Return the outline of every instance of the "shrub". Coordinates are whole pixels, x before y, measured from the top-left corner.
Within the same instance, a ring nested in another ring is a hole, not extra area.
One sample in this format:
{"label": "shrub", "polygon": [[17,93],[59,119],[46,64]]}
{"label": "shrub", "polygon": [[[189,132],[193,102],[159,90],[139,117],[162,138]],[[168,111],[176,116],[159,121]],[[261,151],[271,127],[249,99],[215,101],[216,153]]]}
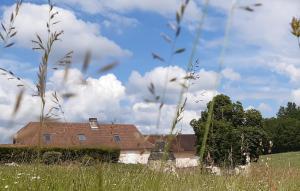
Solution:
{"label": "shrub", "polygon": [[117,162],[119,157],[120,151],[117,149],[95,148],[43,148],[39,149],[36,147],[0,147],[0,163],[9,163],[13,162],[20,163],[32,163],[40,160],[44,161],[44,154],[49,155],[48,153],[61,153],[60,160],[62,162],[72,161],[76,161],[80,162],[81,159],[85,156],[89,156],[96,160],[103,162]]}
{"label": "shrub", "polygon": [[87,155],[86,155],[82,157],[80,161],[82,165],[86,166],[90,166],[96,164],[97,161],[92,157]]}
{"label": "shrub", "polygon": [[61,161],[62,153],[53,151],[48,151],[50,152],[45,152],[42,157],[42,159],[43,163],[48,165],[55,164],[59,164]]}

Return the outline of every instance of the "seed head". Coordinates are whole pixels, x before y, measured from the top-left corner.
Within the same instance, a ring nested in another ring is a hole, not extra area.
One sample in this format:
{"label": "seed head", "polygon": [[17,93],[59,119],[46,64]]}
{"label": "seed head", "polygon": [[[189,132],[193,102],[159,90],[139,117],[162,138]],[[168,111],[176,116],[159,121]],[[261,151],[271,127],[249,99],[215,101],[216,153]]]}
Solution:
{"label": "seed head", "polygon": [[300,36],[300,19],[298,19],[294,17],[293,18],[291,24],[292,31],[291,31],[293,35],[294,35],[299,38]]}

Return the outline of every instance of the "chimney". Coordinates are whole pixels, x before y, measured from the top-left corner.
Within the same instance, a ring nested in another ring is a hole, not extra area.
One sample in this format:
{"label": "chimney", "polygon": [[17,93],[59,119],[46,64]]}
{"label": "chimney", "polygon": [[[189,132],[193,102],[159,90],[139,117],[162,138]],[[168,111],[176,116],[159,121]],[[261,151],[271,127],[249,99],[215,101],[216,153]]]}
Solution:
{"label": "chimney", "polygon": [[91,129],[98,129],[99,128],[98,125],[97,118],[89,118],[89,122]]}

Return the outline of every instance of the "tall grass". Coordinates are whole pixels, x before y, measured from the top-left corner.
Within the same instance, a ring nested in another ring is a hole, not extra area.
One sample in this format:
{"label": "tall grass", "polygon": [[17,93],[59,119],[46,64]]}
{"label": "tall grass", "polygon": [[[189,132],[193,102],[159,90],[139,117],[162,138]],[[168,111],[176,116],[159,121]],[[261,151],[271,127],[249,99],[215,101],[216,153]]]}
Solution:
{"label": "tall grass", "polygon": [[[12,167],[0,166],[0,190],[31,190],[41,191],[46,190],[101,190],[136,190],[140,191],[159,190],[173,191],[190,190],[209,190],[213,191],[236,190],[254,191],[259,190],[265,191],[274,190],[282,190],[297,191],[300,186],[300,170],[300,153],[289,153],[282,154],[263,156],[257,164],[253,165],[250,172],[247,176],[243,175],[229,176],[215,176],[201,173],[200,169],[190,169],[178,171],[178,175],[149,170],[137,165],[105,164],[99,164],[94,166],[86,167],[76,165],[62,166],[45,166],[41,165],[37,166],[30,165],[28,166]],[[270,173],[273,176],[269,177]]]}

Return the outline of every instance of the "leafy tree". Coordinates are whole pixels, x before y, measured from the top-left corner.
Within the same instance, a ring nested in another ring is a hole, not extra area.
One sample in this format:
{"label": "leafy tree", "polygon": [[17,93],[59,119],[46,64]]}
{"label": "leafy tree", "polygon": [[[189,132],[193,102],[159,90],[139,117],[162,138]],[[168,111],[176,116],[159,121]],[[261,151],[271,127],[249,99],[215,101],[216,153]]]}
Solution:
{"label": "leafy tree", "polygon": [[[213,118],[209,132],[205,154],[206,159],[210,157],[214,163],[227,166],[232,166],[245,163],[245,153],[249,153],[253,161],[256,161],[263,150],[267,142],[267,136],[262,127],[262,116],[259,111],[253,109],[245,111],[241,103],[239,102],[233,103],[229,97],[225,95],[219,95],[215,97],[215,106],[213,112]],[[206,110],[201,113],[201,118],[192,120],[190,124],[193,128],[197,137],[197,145],[198,151],[201,146],[204,133],[204,129],[208,113]],[[210,101],[207,105],[207,110],[211,103]]]}
{"label": "leafy tree", "polygon": [[262,124],[263,119],[261,114],[258,110],[252,109],[248,110],[244,113],[245,118],[244,125],[250,127],[255,127],[262,128],[263,125]]}
{"label": "leafy tree", "polygon": [[283,152],[296,151],[300,151],[300,108],[295,103],[289,102],[288,102],[286,106],[287,107],[282,106],[280,107],[278,112],[277,114],[277,118],[273,118],[265,119],[263,125],[263,127],[266,132],[270,138],[272,140],[273,144],[272,152],[276,153]]}

